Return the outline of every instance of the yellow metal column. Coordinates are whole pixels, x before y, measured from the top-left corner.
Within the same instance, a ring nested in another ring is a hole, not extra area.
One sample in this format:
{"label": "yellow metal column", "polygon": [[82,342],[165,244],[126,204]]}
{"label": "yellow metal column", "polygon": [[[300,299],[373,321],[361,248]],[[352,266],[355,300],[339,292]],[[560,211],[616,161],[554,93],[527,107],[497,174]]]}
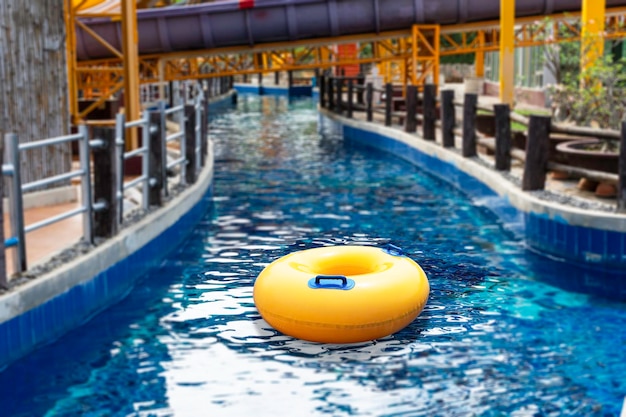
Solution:
{"label": "yellow metal column", "polygon": [[[122,30],[124,82],[124,102],[126,121],[137,121],[140,117],[139,73],[138,42],[136,4],[134,1],[121,1],[120,3],[122,10]],[[139,147],[136,127],[127,132],[129,140],[126,144],[126,149],[131,150]]]}
{"label": "yellow metal column", "polygon": [[514,28],[515,24],[515,0],[500,0],[500,52],[499,56],[500,64],[500,70],[499,74],[500,84],[500,102],[513,106],[514,102],[514,79],[515,73],[514,62],[515,40]]}
{"label": "yellow metal column", "polygon": [[72,0],[65,0],[65,7],[66,41],[66,45],[68,76],[68,84],[69,106],[73,124],[77,124],[78,106],[77,77],[77,60],[76,56],[75,13],[76,12]]}
{"label": "yellow metal column", "polygon": [[603,56],[604,48],[604,40],[603,36],[605,20],[605,16],[606,0],[583,0],[582,7],[582,31],[581,54],[581,61],[580,65],[583,72],[594,66],[595,62]]}
{"label": "yellow metal column", "polygon": [[484,77],[485,69],[485,53],[484,49],[485,43],[485,34],[483,30],[479,30],[477,34],[478,40],[477,38],[478,44],[478,49],[475,54],[475,77]]}

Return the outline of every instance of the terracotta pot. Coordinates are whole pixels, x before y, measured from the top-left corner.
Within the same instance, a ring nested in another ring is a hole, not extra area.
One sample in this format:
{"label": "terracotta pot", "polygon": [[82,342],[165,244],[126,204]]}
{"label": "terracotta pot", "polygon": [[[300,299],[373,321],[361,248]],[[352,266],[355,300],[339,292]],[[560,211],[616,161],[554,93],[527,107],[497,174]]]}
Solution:
{"label": "terracotta pot", "polygon": [[617,173],[619,162],[619,154],[616,152],[606,152],[586,149],[591,146],[600,144],[600,140],[591,138],[560,143],[556,148],[557,152],[561,154],[563,158],[563,162],[573,166],[593,170],[611,173]]}

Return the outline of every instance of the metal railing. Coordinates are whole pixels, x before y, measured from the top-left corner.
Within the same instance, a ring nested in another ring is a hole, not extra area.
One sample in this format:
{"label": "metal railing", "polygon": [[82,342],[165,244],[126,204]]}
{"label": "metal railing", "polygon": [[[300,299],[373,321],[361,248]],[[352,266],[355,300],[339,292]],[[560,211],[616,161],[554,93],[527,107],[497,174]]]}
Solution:
{"label": "metal railing", "polygon": [[[142,195],[142,209],[162,204],[161,196],[168,195],[167,170],[180,165],[180,184],[194,183],[204,164],[205,148],[208,139],[205,96],[211,97],[217,91],[204,91],[202,82],[197,84],[192,96],[192,104],[186,104],[183,96],[179,94],[180,104],[167,110],[164,101],[159,102],[157,111],[144,111],[139,120],[126,121],[123,114],[116,115],[114,120],[87,121],[84,125],[79,125],[77,133],[20,144],[16,133],[6,133],[5,138],[5,161],[2,167],[2,173],[8,180],[8,198],[10,226],[10,235],[4,242],[6,248],[10,248],[14,261],[13,273],[20,273],[28,270],[25,234],[80,214],[83,216],[83,239],[91,245],[99,238],[108,238],[117,234],[124,215],[124,196],[126,191],[134,187],[139,187]],[[81,199],[76,208],[29,225],[25,225],[24,212],[24,193],[76,179],[80,179]],[[72,143],[78,142],[79,160],[78,169],[23,184],[20,168],[24,160],[23,153],[35,149]],[[125,152],[125,136],[127,129],[141,128],[141,143],[139,148]],[[124,181],[124,170],[129,159],[142,157],[140,174],[129,182]],[[181,154],[177,161],[167,162],[167,143],[179,139]],[[171,115],[181,128],[178,132],[167,136],[166,119]],[[209,87],[214,84],[220,87],[216,94],[225,94],[232,85],[222,80],[218,83],[208,83]],[[6,271],[0,271],[0,288],[8,288],[9,282]],[[90,140],[94,133],[99,137]]]}
{"label": "metal railing", "polygon": [[202,131],[202,114],[205,110],[203,105],[204,99],[204,91],[198,86],[198,91],[195,97],[194,109],[195,113],[194,141],[195,155],[195,169],[197,173],[201,167],[201,155],[202,149],[201,150],[202,137],[201,139]]}
{"label": "metal railing", "polygon": [[[2,170],[3,175],[11,177],[8,193],[10,226],[11,236],[5,240],[5,247],[16,247],[12,254],[16,272],[24,272],[27,268],[25,234],[61,221],[79,214],[83,214],[83,237],[88,242],[93,242],[93,222],[92,213],[96,208],[92,201],[92,192],[90,176],[90,164],[89,159],[90,147],[100,145],[97,141],[90,142],[86,125],[80,125],[76,134],[61,136],[20,144],[18,140],[18,134],[8,132],[5,136],[5,159],[7,163],[3,165]],[[81,178],[81,205],[77,208],[26,226],[24,220],[24,214],[23,193],[54,184],[68,181],[74,178]],[[29,150],[67,143],[77,141],[79,145],[79,169],[28,183],[22,184],[20,170],[22,152]]]}
{"label": "metal railing", "polygon": [[[141,119],[133,121],[125,121],[125,114],[119,113],[116,117],[116,133],[115,142],[116,146],[117,176],[117,202],[121,219],[123,211],[124,192],[129,189],[141,184],[142,186],[142,208],[145,210],[149,209],[148,196],[151,184],[151,180],[148,173],[149,167],[150,139],[150,128],[149,111],[143,111]],[[124,182],[124,171],[123,167],[126,161],[136,156],[141,156],[141,174],[136,178],[128,182]],[[142,141],[141,146],[133,150],[126,152],[124,149],[126,143],[125,138],[125,129],[140,127],[142,135]]]}
{"label": "metal railing", "polygon": [[[181,183],[184,183],[185,179],[186,162],[185,151],[186,151],[184,138],[185,134],[184,124],[185,120],[185,107],[184,100],[180,97],[179,105],[167,109],[163,106],[158,107],[163,117],[172,116],[177,120],[179,127],[179,131],[165,136],[165,146],[166,148],[168,143],[178,140],[179,144],[180,154],[178,158],[170,162],[166,162],[166,169],[170,170],[176,166],[180,166]],[[168,192],[167,174],[164,179],[165,183],[164,188],[167,196]],[[165,151],[163,155],[167,155]]]}

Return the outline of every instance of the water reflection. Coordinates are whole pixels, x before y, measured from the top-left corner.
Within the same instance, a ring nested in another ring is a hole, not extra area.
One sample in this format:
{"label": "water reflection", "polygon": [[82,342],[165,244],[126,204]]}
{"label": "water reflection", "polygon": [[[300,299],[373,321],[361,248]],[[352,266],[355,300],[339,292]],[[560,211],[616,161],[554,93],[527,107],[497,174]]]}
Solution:
{"label": "water reflection", "polygon": [[[319,130],[313,102],[242,96],[239,111],[213,121],[216,156],[213,206],[185,242],[145,277],[128,298],[59,341],[31,355],[0,374],[0,401],[4,415],[125,415],[223,416],[330,415],[334,416],[617,415],[626,387],[626,348],[626,309],[623,305],[565,291],[544,283],[562,276],[562,265],[529,255],[522,243],[488,212],[478,208],[443,181],[425,175],[417,168],[380,152],[345,144],[328,125]],[[253,304],[252,286],[257,275],[269,262],[295,250],[331,245],[356,244],[382,246],[390,242],[402,247],[428,274],[432,290],[428,304],[421,315],[402,331],[383,339],[349,345],[316,344],[279,334],[261,319]]]}

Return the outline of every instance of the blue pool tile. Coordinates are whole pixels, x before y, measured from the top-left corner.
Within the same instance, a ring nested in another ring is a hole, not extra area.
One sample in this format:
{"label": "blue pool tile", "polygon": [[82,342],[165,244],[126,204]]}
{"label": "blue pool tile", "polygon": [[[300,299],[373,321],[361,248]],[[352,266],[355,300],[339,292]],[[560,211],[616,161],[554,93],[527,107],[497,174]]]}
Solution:
{"label": "blue pool tile", "polygon": [[575,258],[578,256],[579,245],[578,244],[578,228],[575,226],[565,225],[566,243],[566,253]]}
{"label": "blue pool tile", "polygon": [[590,229],[590,251],[595,254],[600,254],[603,258],[606,256],[607,248],[607,232],[604,230],[594,229]]}
{"label": "blue pool tile", "polygon": [[617,262],[621,259],[624,254],[624,241],[626,238],[625,234],[613,231],[608,231],[606,235],[606,250],[605,254],[607,259],[613,262]]}
{"label": "blue pool tile", "polygon": [[591,230],[587,228],[578,226],[576,227],[577,245],[577,249],[576,256],[582,259],[584,259],[586,253],[589,253],[591,250],[591,246],[590,242],[591,238]]}

